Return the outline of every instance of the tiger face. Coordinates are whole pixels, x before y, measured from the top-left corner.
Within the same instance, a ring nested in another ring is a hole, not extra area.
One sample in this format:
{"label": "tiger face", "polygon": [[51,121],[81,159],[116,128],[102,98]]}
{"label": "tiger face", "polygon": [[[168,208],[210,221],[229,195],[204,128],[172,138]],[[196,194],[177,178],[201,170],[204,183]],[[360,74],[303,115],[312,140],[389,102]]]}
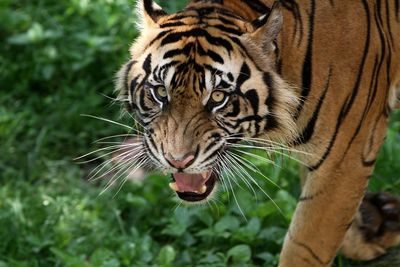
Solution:
{"label": "tiger face", "polygon": [[157,5],[151,1],[139,1],[141,35],[131,48],[131,60],[123,66],[118,75],[118,88],[121,99],[129,103],[129,109],[145,128],[143,143],[148,156],[157,168],[163,171],[172,173],[173,182],[169,185],[183,201],[194,202],[203,201],[213,193],[218,180],[221,157],[228,144],[237,142],[248,137],[256,137],[262,135],[274,140],[283,140],[292,136],[294,123],[291,115],[297,102],[293,91],[279,76],[274,69],[276,57],[274,41],[277,37],[282,23],[282,19],[279,5],[275,5],[271,12],[252,22],[245,21],[226,10],[217,10],[211,5],[190,6],[183,11],[169,16]]}

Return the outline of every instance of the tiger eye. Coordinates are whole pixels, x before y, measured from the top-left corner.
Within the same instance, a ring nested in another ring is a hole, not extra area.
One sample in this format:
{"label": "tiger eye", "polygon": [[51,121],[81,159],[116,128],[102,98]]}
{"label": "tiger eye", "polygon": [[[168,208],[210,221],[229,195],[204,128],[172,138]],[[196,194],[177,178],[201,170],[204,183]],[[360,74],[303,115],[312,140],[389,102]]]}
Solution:
{"label": "tiger eye", "polygon": [[216,103],[222,102],[225,98],[225,93],[221,91],[214,91],[211,96],[212,101]]}
{"label": "tiger eye", "polygon": [[159,97],[164,98],[166,98],[167,97],[167,93],[166,88],[162,86],[158,86],[156,89],[156,93]]}

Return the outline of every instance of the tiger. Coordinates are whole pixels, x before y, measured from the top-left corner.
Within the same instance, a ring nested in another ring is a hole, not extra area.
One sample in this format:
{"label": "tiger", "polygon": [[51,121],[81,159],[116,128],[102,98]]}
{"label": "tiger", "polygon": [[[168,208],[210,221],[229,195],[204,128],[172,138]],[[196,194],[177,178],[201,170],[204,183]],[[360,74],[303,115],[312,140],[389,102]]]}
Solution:
{"label": "tiger", "polygon": [[137,4],[139,35],[130,48],[130,58],[118,72],[116,87],[119,100],[126,103],[126,110],[143,126],[144,134],[140,141],[145,155],[157,169],[172,174],[171,188],[180,199],[188,203],[201,203],[213,197],[223,179],[219,173],[225,154],[233,146],[247,139],[268,147],[287,147],[297,151],[298,157],[304,164],[301,181],[301,193],[280,254],[279,267],[331,266],[339,250],[351,259],[370,260],[384,254],[388,248],[400,244],[400,210],[398,198],[384,193],[366,193],[368,181],[373,171],[379,149],[384,141],[389,115],[398,103],[400,75],[400,0],[332,0],[328,1],[300,0],[193,0],[181,11],[169,15],[153,0],[140,0]]}

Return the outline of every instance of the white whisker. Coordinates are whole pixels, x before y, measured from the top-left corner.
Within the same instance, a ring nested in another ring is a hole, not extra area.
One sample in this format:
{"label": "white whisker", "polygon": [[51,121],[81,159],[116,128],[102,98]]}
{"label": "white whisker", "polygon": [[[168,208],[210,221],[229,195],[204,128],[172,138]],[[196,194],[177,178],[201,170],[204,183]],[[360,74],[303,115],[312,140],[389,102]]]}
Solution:
{"label": "white whisker", "polygon": [[111,123],[122,127],[126,128],[135,132],[142,133],[142,132],[130,126],[114,121],[113,120],[104,118],[91,115],[85,114],[81,114],[81,116],[97,119],[102,121]]}
{"label": "white whisker", "polygon": [[258,149],[268,152],[273,153],[280,155],[284,157],[286,157],[295,161],[301,164],[302,165],[306,166],[308,165],[304,162],[289,155],[280,151],[276,150],[269,149],[265,147],[252,146],[248,145],[231,144],[230,146],[232,147],[241,148]]}
{"label": "white whisker", "polygon": [[[134,167],[134,170],[130,170],[130,168],[133,166],[131,165],[128,170],[129,171],[128,175],[132,173],[134,173],[146,164],[148,160],[149,159],[145,158],[139,163],[138,164],[138,165]],[[122,188],[124,184],[125,184],[128,179],[128,176],[126,176],[123,180],[119,187],[117,191],[114,195],[113,197],[115,198]]]}
{"label": "white whisker", "polygon": [[241,168],[240,162],[236,161],[236,162],[240,164],[234,164],[233,162],[233,166],[234,166],[241,169],[244,174],[260,189],[263,193],[274,205],[279,211],[283,216],[283,213],[279,206],[277,204],[265,191],[249,173],[242,167]]}
{"label": "white whisker", "polygon": [[[225,160],[229,162],[231,164],[232,168],[233,171],[234,169],[237,175],[246,185],[252,192],[256,200],[257,200],[257,195],[254,189],[251,185],[246,179],[235,164],[236,163],[232,162],[231,157],[227,154],[225,158]],[[242,169],[242,172],[244,172],[244,169]],[[241,167],[240,165],[239,167]]]}
{"label": "white whisker", "polygon": [[[121,154],[119,158],[118,156],[119,160],[121,162],[119,162],[113,167],[112,168],[101,175],[97,177],[96,177],[102,170],[107,164],[103,165],[96,173],[90,176],[89,180],[93,181],[96,180],[101,179],[101,178],[106,176],[113,171],[117,169],[126,164],[125,159],[129,158],[135,152],[129,151],[122,153]],[[134,162],[138,159],[144,155],[145,154],[141,152],[141,153],[134,155],[135,156],[129,159],[130,160],[132,160]],[[110,163],[118,157],[115,157],[115,158],[110,159],[109,162]]]}
{"label": "white whisker", "polygon": [[234,200],[241,214],[246,221],[247,221],[247,219],[242,209],[243,208],[241,208],[236,196],[231,182],[230,183],[230,179],[227,179],[231,189]]}
{"label": "white whisker", "polygon": [[[241,214],[246,221],[247,221],[247,219],[238,201],[232,185],[231,180],[231,179],[228,178],[227,181],[231,190],[234,200]],[[230,171],[230,170],[223,161],[220,161],[221,164],[223,164],[226,170],[230,172],[225,172],[226,174],[232,178],[232,182],[233,180],[237,185],[237,182],[235,178]],[[237,186],[241,187],[240,185]],[[222,157],[224,156],[222,155],[221,155]]]}
{"label": "white whisker", "polygon": [[115,145],[101,148],[90,152],[78,157],[74,158],[74,160],[78,160],[86,157],[95,153],[100,152],[105,150],[116,149],[122,149],[132,147],[132,145],[125,145],[121,144],[119,145]]}
{"label": "white whisker", "polygon": [[[142,159],[138,162],[133,162],[130,164],[128,164],[124,167],[123,167],[116,172],[109,181],[106,186],[100,193],[100,195],[107,191],[111,186],[113,184],[119,179],[128,171],[130,171],[129,173],[131,173],[130,168],[131,169],[134,166],[139,166],[141,165],[143,161],[147,160],[146,159]],[[127,177],[126,178],[127,180]]]}
{"label": "white whisker", "polygon": [[[121,148],[113,150],[113,151],[105,153],[105,154],[98,156],[95,158],[85,161],[79,161],[78,164],[84,164],[92,162],[105,157],[111,154],[128,149],[130,147],[121,147]],[[136,151],[141,149],[142,148],[138,146],[131,149],[128,151]]]}
{"label": "white whisker", "polygon": [[282,188],[271,179],[263,174],[259,169],[259,168],[252,163],[252,162],[247,159],[243,157],[241,157],[233,153],[228,151],[232,157],[236,158],[241,163],[254,172],[257,173],[267,180],[269,182],[278,188],[280,189]]}
{"label": "white whisker", "polygon": [[126,133],[128,134],[122,134],[114,135],[106,137],[101,138],[94,141],[93,143],[95,143],[105,140],[114,138],[123,137],[142,137],[142,135],[140,134],[132,134]]}

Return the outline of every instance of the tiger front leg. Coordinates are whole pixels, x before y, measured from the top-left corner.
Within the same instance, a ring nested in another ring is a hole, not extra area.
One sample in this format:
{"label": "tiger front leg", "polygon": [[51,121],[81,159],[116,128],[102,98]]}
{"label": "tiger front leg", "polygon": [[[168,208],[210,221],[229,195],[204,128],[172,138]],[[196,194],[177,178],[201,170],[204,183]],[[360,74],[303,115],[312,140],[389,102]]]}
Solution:
{"label": "tiger front leg", "polygon": [[[387,119],[383,106],[376,103],[358,127],[353,121],[358,121],[360,114],[356,112],[352,113],[346,120],[340,119],[341,125],[340,129],[331,141],[325,142],[330,139],[322,137],[324,132],[319,132],[320,140],[307,147],[314,149],[309,151],[311,156],[304,156],[303,160],[307,162],[308,172],[297,207],[290,226],[282,249],[279,266],[283,267],[330,266],[343,242],[346,233],[352,225],[353,221],[364,196],[368,183],[369,178],[372,174],[375,162],[386,133]],[[323,153],[315,153],[316,148],[323,146]]]}
{"label": "tiger front leg", "polygon": [[330,166],[322,166],[318,169],[309,173],[300,198],[282,249],[279,266],[282,267],[330,266],[355,215],[363,196],[371,170],[372,169],[356,168],[348,161],[343,161],[338,168],[334,165]]}

